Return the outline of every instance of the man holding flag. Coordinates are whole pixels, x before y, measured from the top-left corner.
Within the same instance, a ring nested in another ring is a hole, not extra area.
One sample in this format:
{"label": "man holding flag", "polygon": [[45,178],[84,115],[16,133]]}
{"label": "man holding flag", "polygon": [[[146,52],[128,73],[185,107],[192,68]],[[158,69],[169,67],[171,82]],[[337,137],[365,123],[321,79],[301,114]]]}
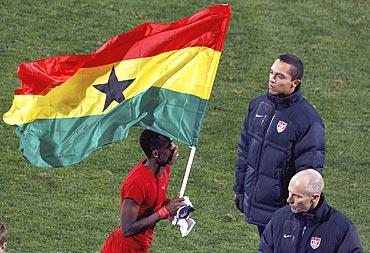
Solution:
{"label": "man holding flag", "polygon": [[166,193],[168,185],[170,170],[170,166],[176,162],[178,155],[177,146],[169,138],[150,130],[144,130],[140,137],[140,145],[146,156],[144,160],[139,162],[130,172],[123,183],[121,190],[121,208],[120,227],[113,232],[108,238],[103,247],[102,253],[147,252],[150,247],[155,225],[158,221],[173,218],[180,207],[184,206],[184,199],[177,196],[171,200],[167,197]]}
{"label": "man holding flag", "polygon": [[[120,252],[146,252],[149,248],[155,223],[174,215],[174,225],[178,225],[183,236],[190,231],[195,222],[191,219],[185,221],[190,208],[184,209],[186,215],[178,211],[182,206],[191,207],[191,201],[183,197],[206,109],[211,93],[231,15],[231,7],[227,4],[208,7],[191,16],[172,23],[161,24],[151,23],[143,24],[128,32],[120,34],[109,40],[94,52],[88,55],[61,55],[19,65],[18,72],[22,87],[16,90],[12,106],[8,112],[4,114],[3,119],[7,124],[17,125],[17,134],[20,139],[20,152],[33,166],[46,167],[68,166],[81,162],[94,151],[108,144],[126,139],[130,128],[134,126],[140,126],[146,129],[143,133],[140,142],[147,158],[132,170],[123,184],[121,192],[121,226],[108,238],[102,252],[114,252],[113,247]],[[171,200],[165,196],[168,183],[169,167],[177,157],[177,150],[170,137],[192,147],[182,187],[178,196]]]}

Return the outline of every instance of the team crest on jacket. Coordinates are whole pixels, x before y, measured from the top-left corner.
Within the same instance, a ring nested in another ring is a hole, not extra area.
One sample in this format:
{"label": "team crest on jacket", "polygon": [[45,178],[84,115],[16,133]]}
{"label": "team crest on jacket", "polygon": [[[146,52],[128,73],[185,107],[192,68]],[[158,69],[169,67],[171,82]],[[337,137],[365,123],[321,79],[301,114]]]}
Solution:
{"label": "team crest on jacket", "polygon": [[277,128],[277,132],[279,133],[283,132],[286,128],[287,127],[287,123],[283,121],[279,120],[276,127]]}
{"label": "team crest on jacket", "polygon": [[310,245],[313,249],[317,249],[320,245],[321,241],[321,238],[317,237],[311,237]]}

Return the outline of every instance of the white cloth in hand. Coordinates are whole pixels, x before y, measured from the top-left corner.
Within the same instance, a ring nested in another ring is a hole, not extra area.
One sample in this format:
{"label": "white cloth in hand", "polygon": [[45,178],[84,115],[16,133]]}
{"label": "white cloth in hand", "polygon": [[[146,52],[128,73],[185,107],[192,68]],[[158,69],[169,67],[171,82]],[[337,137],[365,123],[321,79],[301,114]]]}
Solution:
{"label": "white cloth in hand", "polygon": [[181,219],[179,219],[177,223],[177,227],[178,225],[182,236],[183,237],[184,237],[189,234],[192,229],[194,226],[196,222],[191,218],[187,217],[189,218]]}
{"label": "white cloth in hand", "polygon": [[[178,210],[176,215],[172,221],[173,226],[174,225],[176,225],[179,227],[182,237],[188,235],[196,223],[191,217],[190,219],[190,214],[183,218],[180,218],[180,213],[182,209],[190,208],[191,206],[191,210],[194,210],[192,203],[191,203],[189,198],[186,196],[184,196],[184,204],[186,205]],[[183,214],[182,212],[182,214],[181,217]]]}

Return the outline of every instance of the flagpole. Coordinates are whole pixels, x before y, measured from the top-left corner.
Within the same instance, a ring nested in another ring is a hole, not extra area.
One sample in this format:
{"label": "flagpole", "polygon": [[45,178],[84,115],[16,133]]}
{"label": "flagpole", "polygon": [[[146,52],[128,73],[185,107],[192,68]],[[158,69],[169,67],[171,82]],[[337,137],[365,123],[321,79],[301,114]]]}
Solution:
{"label": "flagpole", "polygon": [[180,192],[180,197],[183,197],[185,192],[185,190],[189,176],[193,160],[195,154],[196,148],[195,146],[192,146],[187,165],[185,173],[182,184]]}

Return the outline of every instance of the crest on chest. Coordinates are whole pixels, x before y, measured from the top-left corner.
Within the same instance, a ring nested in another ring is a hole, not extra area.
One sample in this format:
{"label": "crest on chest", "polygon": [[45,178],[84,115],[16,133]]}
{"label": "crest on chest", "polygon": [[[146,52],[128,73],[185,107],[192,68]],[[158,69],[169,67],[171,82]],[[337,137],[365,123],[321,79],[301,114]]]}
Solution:
{"label": "crest on chest", "polygon": [[276,126],[277,132],[279,133],[283,132],[286,128],[288,124],[288,123],[285,122],[281,120],[279,120]]}
{"label": "crest on chest", "polygon": [[317,237],[311,237],[310,245],[312,249],[316,249],[320,246],[321,240],[321,238]]}

